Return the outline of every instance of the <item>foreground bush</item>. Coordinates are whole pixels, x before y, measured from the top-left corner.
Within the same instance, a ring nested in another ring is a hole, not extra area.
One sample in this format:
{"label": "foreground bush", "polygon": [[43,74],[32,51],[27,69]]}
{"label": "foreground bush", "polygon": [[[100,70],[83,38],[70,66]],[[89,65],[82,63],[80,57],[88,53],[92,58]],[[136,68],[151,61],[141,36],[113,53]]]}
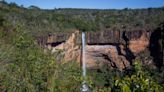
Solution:
{"label": "foreground bush", "polygon": [[33,39],[27,34],[19,30],[15,29],[10,32],[11,33],[7,33],[1,29],[0,34],[1,34],[0,41],[0,68],[0,91],[3,92],[72,92],[76,90],[77,90],[78,86],[80,83],[80,77],[81,73],[79,68],[78,67],[75,63],[66,63],[64,64],[59,62],[57,63],[50,53],[44,53],[43,49],[39,47]]}
{"label": "foreground bush", "polygon": [[113,88],[115,88],[121,92],[163,92],[164,88],[161,86],[156,82],[149,76],[144,72],[143,72],[141,64],[140,65],[139,61],[136,61],[134,65],[134,72],[133,74],[128,76],[129,75],[125,75],[123,78],[119,79],[116,79],[115,83],[115,87]]}

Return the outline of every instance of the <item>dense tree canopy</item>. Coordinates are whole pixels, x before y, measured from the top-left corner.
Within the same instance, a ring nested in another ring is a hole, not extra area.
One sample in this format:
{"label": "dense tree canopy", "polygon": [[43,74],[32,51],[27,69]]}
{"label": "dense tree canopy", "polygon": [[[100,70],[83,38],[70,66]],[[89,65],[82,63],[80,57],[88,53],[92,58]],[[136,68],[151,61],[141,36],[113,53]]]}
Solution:
{"label": "dense tree canopy", "polygon": [[0,4],[0,10],[1,14],[5,14],[5,18],[9,20],[8,21],[12,22],[13,25],[18,25],[20,24],[28,29],[32,34],[36,35],[35,33],[39,34],[52,33],[50,32],[60,31],[64,31],[67,29],[78,29],[86,31],[95,31],[102,30],[105,28],[111,28],[115,27],[122,28],[122,26],[126,27],[127,29],[130,28],[134,28],[138,27],[143,28],[147,28],[151,29],[152,28],[156,28],[157,26],[158,25],[164,21],[164,9],[163,7],[159,8],[137,9],[128,9],[128,8],[120,10],[110,9],[101,9],[103,10],[95,9],[78,9],[66,8],[60,9],[62,8],[57,9],[47,10],[38,8],[40,7],[34,6],[30,6],[29,8],[25,8],[21,7],[14,3],[7,4],[6,2],[1,1]]}

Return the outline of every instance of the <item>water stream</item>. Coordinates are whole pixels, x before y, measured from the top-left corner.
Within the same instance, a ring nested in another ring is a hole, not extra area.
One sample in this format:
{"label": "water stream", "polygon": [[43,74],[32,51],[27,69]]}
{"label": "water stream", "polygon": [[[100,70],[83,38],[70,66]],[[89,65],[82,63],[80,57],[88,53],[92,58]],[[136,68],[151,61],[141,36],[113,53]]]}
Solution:
{"label": "water stream", "polygon": [[85,48],[85,34],[86,33],[82,32],[82,64],[83,76],[85,80],[86,74],[86,61],[85,58],[86,60],[85,51],[86,51]]}
{"label": "water stream", "polygon": [[86,44],[85,39],[85,32],[82,32],[82,70],[83,74],[82,72],[83,78],[84,79],[80,89],[80,92],[91,92],[89,88],[86,83],[86,58],[85,53],[86,55],[85,51],[86,53],[86,47],[85,49],[86,45],[85,42]]}

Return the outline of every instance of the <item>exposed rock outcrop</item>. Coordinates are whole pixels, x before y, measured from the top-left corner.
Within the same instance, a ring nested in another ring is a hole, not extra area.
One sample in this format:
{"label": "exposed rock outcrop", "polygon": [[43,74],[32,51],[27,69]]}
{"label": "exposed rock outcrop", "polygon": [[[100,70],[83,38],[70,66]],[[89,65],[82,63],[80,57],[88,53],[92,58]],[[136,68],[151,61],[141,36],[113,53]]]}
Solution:
{"label": "exposed rock outcrop", "polygon": [[151,56],[153,57],[153,60],[156,66],[160,68],[163,66],[164,66],[164,23],[162,23],[158,28],[153,31],[155,32],[152,32],[150,39],[150,48],[149,48]]}
{"label": "exposed rock outcrop", "polygon": [[115,30],[107,29],[103,31],[91,32],[87,32],[87,44],[109,44],[116,43],[120,43],[122,39],[121,35],[122,33],[123,32],[119,30]]}
{"label": "exposed rock outcrop", "polygon": [[137,54],[145,50],[149,45],[149,40],[145,35],[144,33],[140,38],[137,39],[133,39],[129,41],[129,48],[132,52],[133,53]]}
{"label": "exposed rock outcrop", "polygon": [[[149,45],[149,36],[146,31],[140,30],[141,31],[136,31],[138,30],[132,32],[130,31],[116,31],[106,30],[102,32],[89,32],[85,33],[87,34],[86,41],[87,39],[86,53],[86,57],[87,67],[90,68],[97,68],[103,65],[104,64],[109,64],[111,67],[118,68],[121,70],[126,69],[124,68],[129,67],[133,59],[135,58],[134,55],[138,54],[146,49]],[[49,38],[48,42],[50,47],[49,49],[52,49],[53,54],[59,50],[62,50],[64,54],[64,61],[77,61],[80,65],[81,57],[81,34],[78,30],[71,34],[71,35],[68,39],[60,43],[54,43],[53,38],[49,37]],[[56,45],[51,45],[53,44],[58,44]]]}
{"label": "exposed rock outcrop", "polygon": [[125,40],[126,44],[126,48],[128,48],[134,55],[139,53],[143,51],[149,46],[150,32],[146,32],[145,30],[136,30],[132,31],[127,31],[126,33],[126,30],[124,34],[123,32],[123,39]]}
{"label": "exposed rock outcrop", "polygon": [[116,46],[108,45],[87,45],[86,48],[86,59],[88,67],[93,68],[102,66],[104,64],[108,64],[112,67],[119,68],[121,70],[130,65],[126,58],[123,56],[118,54],[118,52]]}
{"label": "exposed rock outcrop", "polygon": [[80,45],[77,45],[78,41],[77,40],[78,37],[76,37],[80,34],[79,31],[76,31],[73,33],[72,34],[67,41],[62,43],[57,46],[52,48],[52,53],[54,53],[59,50],[63,50],[65,55],[64,56],[64,61],[76,61],[80,62],[81,56],[81,52]]}

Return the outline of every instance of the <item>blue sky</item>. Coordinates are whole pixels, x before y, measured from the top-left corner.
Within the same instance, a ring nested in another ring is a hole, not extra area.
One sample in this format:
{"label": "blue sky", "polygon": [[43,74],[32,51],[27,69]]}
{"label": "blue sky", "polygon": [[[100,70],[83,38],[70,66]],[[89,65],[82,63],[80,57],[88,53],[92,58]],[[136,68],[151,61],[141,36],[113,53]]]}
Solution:
{"label": "blue sky", "polygon": [[96,9],[94,8],[101,9],[115,9],[132,8],[142,8],[155,7],[159,7],[164,6],[164,0],[6,0],[4,1],[10,2],[14,2],[18,4],[18,5],[22,5],[26,7],[29,7],[30,5],[34,5],[44,9],[48,9],[61,8],[91,8]]}

